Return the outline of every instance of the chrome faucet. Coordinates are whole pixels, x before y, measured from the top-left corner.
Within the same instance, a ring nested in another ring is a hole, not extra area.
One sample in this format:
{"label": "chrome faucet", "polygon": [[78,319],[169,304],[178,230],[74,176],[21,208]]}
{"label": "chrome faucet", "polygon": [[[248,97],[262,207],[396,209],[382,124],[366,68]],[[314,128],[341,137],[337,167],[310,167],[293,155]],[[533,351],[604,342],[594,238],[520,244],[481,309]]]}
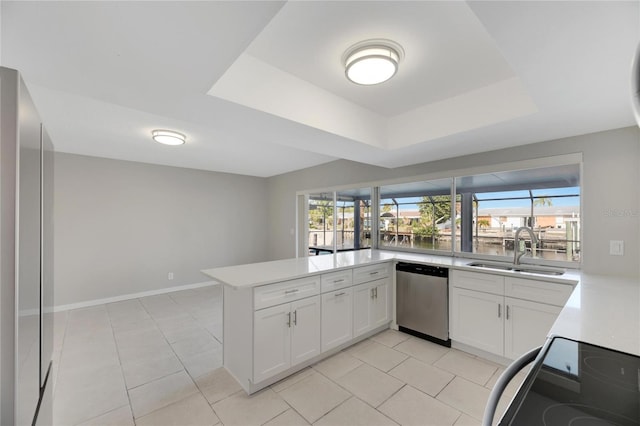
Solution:
{"label": "chrome faucet", "polygon": [[520,233],[523,231],[527,231],[531,238],[531,242],[532,250],[534,245],[537,245],[537,239],[532,229],[528,227],[520,227],[515,231],[514,242],[514,262],[513,260],[514,265],[519,265],[521,257],[526,254],[526,249],[522,252],[520,252]]}

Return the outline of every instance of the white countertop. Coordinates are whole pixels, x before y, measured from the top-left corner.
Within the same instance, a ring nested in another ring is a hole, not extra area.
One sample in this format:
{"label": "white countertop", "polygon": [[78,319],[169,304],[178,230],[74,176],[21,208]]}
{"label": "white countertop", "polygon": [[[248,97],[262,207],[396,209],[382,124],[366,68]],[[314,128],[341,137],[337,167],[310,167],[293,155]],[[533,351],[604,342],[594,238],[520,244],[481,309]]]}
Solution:
{"label": "white countertop", "polygon": [[[478,270],[467,265],[475,259],[383,250],[361,250],[344,252],[334,254],[272,261],[208,269],[200,271],[217,281],[235,288],[249,288],[302,277],[313,274],[331,272],[336,270],[395,260],[441,266],[457,269]],[[568,270],[562,277],[550,276],[544,276],[545,281],[569,282],[576,283],[581,278],[578,270]],[[493,270],[484,270],[487,272],[509,276],[534,277],[534,275],[509,271]]]}
{"label": "white countertop", "polygon": [[558,335],[640,356],[640,284],[637,280],[582,274],[579,282],[550,331],[549,335]]}
{"label": "white countertop", "polygon": [[361,250],[334,254],[281,260],[216,268],[204,270],[202,272],[220,282],[236,288],[252,287],[303,277],[311,274],[315,274],[353,267],[389,261],[395,259],[394,252],[386,252],[374,250]]}
{"label": "white countertop", "polygon": [[[640,283],[636,280],[607,277],[585,274],[575,270],[570,270],[560,277],[550,276],[538,276],[541,280],[548,281],[578,283],[551,330],[549,335],[558,335],[634,354],[640,356]],[[202,272],[218,281],[238,289],[248,288],[325,272],[394,260],[421,263],[458,269],[478,270],[467,265],[473,259],[382,250],[363,250],[333,254],[209,269]],[[486,270],[487,273],[534,278],[534,275],[508,271]]]}

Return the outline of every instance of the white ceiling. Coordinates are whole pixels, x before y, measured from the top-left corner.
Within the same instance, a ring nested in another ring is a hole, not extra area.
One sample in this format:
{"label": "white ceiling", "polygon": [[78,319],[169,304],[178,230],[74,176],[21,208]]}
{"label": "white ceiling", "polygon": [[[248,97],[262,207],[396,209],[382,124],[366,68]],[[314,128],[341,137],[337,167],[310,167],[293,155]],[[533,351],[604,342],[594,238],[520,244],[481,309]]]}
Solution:
{"label": "white ceiling", "polygon": [[[342,158],[387,167],[395,167],[522,144],[634,125],[630,104],[630,64],[640,33],[639,1],[508,2],[364,1],[223,2],[5,1],[1,1],[0,64],[21,70],[58,151],[266,177]],[[395,78],[381,85],[368,88],[347,82],[341,60],[344,51],[354,43],[371,38],[387,38],[402,44],[406,55]],[[171,128],[187,134],[189,143],[180,147],[161,146],[150,141],[151,129]]]}

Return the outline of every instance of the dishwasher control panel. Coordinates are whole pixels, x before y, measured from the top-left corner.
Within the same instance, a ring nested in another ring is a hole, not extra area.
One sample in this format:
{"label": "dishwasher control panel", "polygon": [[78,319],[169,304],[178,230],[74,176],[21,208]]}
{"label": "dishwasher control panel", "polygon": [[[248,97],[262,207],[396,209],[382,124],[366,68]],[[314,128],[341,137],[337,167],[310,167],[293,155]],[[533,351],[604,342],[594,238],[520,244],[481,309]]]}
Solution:
{"label": "dishwasher control panel", "polygon": [[396,266],[396,270],[406,272],[427,275],[435,276],[444,278],[448,278],[449,273],[449,269],[445,267],[441,267],[429,265],[415,264],[411,263],[399,262]]}

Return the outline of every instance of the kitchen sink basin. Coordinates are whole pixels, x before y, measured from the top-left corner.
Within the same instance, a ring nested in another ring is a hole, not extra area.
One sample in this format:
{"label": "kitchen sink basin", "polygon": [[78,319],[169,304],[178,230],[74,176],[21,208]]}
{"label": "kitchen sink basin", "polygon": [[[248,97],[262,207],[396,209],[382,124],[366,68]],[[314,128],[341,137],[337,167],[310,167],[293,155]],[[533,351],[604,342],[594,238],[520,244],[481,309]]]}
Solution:
{"label": "kitchen sink basin", "polygon": [[470,262],[468,266],[480,268],[503,270],[510,271],[542,275],[560,276],[566,272],[561,269],[546,267],[527,265],[518,265],[495,262]]}
{"label": "kitchen sink basin", "polygon": [[566,271],[559,269],[545,268],[541,268],[533,267],[535,268],[527,267],[523,268],[515,267],[511,270],[518,272],[537,274],[543,275],[562,276]]}
{"label": "kitchen sink basin", "polygon": [[512,270],[514,265],[510,264],[503,263],[483,262],[472,262],[467,265],[469,266],[481,268],[497,269],[502,270]]}

